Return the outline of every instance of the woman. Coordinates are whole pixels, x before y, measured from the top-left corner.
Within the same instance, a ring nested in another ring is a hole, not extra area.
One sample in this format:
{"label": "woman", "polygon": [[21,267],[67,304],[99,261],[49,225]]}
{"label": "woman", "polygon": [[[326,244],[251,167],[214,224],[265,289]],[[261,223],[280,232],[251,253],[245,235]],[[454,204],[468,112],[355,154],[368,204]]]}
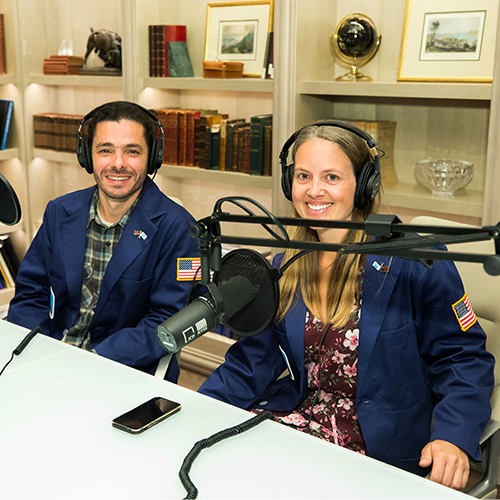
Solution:
{"label": "woman", "polygon": [[[200,388],[200,392],[242,408],[271,410],[277,420],[324,439],[424,476],[432,465],[431,479],[457,489],[465,487],[469,470],[468,455],[480,460],[479,436],[490,415],[489,397],[493,384],[493,357],[485,351],[485,335],[477,322],[462,327],[454,311],[466,298],[460,278],[453,263],[438,260],[431,271],[416,261],[370,255],[365,257],[325,252],[312,252],[294,262],[280,280],[280,304],[274,324],[257,336],[244,338],[229,350],[225,362]],[[295,216],[309,219],[363,221],[374,208],[372,199],[358,195],[360,183],[366,184],[366,165],[373,167],[365,133],[344,123],[327,122],[304,127],[296,137],[292,152],[294,167],[290,194],[285,186],[285,196],[292,199]],[[362,241],[364,235],[352,230],[297,227],[291,238],[333,243]],[[288,250],[274,259],[277,267],[288,261],[298,251]],[[286,369],[288,375],[279,378]]]}

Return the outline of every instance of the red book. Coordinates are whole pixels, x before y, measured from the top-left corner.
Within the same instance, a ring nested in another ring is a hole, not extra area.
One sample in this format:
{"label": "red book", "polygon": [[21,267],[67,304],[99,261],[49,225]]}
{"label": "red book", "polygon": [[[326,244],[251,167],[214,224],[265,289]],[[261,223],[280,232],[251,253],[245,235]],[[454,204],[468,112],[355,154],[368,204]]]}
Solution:
{"label": "red book", "polygon": [[169,77],[168,51],[168,42],[176,42],[178,41],[183,42],[187,42],[186,33],[186,25],[164,25],[164,48],[165,72],[164,76]]}

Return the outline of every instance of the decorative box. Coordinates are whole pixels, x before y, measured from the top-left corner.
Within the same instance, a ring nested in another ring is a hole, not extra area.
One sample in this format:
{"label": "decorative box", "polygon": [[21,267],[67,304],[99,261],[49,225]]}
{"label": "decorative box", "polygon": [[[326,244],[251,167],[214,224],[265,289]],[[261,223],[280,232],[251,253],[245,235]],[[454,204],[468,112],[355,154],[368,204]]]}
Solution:
{"label": "decorative box", "polygon": [[243,68],[244,64],[240,62],[216,61],[203,61],[203,74],[204,78],[242,78],[243,74]]}

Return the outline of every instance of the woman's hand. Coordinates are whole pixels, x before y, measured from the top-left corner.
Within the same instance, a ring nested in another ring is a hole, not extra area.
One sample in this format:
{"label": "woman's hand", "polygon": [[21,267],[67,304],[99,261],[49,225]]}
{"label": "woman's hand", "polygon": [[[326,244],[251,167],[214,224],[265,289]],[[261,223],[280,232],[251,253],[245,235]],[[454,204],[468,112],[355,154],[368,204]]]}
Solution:
{"label": "woman's hand", "polygon": [[432,464],[432,468],[430,480],[458,490],[464,489],[467,483],[470,469],[468,455],[458,447],[446,441],[440,440],[436,440],[429,443],[423,448],[419,465],[426,468]]}

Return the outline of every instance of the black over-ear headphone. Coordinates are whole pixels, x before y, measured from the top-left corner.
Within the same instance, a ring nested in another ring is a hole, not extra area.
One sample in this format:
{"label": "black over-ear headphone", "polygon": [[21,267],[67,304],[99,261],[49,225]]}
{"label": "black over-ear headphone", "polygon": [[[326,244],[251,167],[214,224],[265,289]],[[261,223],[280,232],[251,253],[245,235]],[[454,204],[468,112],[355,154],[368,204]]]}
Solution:
{"label": "black over-ear headphone", "polygon": [[375,149],[375,156],[364,163],[356,180],[356,189],[354,199],[354,206],[359,209],[365,208],[369,202],[373,200],[379,191],[381,182],[380,163],[380,158],[376,149],[376,144],[373,138],[369,134],[355,126],[346,122],[331,120],[323,120],[304,126],[292,134],[283,146],[279,156],[282,171],[281,184],[284,195],[288,200],[292,201],[292,189],[294,174],[294,164],[287,165],[288,152],[302,130],[309,126],[330,126],[344,129],[358,136],[366,141],[369,149]]}
{"label": "black over-ear headphone", "polygon": [[[133,105],[141,110],[156,123],[160,131],[161,138],[155,138],[148,153],[147,175],[152,175],[160,168],[163,162],[165,140],[163,127],[161,123],[151,111],[136,103],[127,101],[122,101]],[[76,151],[78,162],[88,173],[93,174],[93,166],[91,150],[89,138],[82,136],[83,125],[94,116],[97,111],[110,104],[110,102],[97,107],[84,116],[80,123],[77,133],[77,140]]]}

